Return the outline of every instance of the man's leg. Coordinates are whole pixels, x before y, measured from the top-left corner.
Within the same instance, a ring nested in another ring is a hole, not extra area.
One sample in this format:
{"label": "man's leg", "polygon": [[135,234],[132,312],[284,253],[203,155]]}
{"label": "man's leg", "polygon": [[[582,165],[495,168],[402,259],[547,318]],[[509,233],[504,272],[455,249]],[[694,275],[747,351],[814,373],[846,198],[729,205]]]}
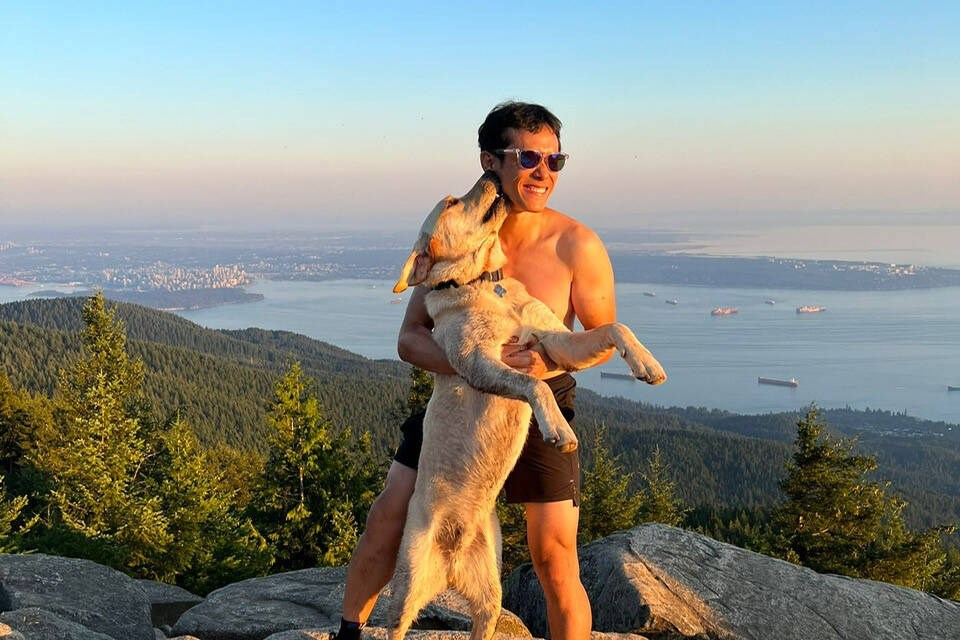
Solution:
{"label": "man's leg", "polygon": [[533,565],[546,597],[547,613],[551,640],[585,640],[589,638],[592,624],[592,617],[588,598],[579,576],[579,565],[577,551],[577,531],[579,511],[571,499],[557,502],[537,503],[525,503],[527,519],[527,537]]}
{"label": "man's leg", "polygon": [[363,623],[367,621],[381,591],[392,577],[396,564],[409,502],[413,493],[417,474],[416,470],[394,461],[388,472],[384,489],[372,505],[367,518],[365,530],[358,542],[348,568],[344,595],[343,620]]}

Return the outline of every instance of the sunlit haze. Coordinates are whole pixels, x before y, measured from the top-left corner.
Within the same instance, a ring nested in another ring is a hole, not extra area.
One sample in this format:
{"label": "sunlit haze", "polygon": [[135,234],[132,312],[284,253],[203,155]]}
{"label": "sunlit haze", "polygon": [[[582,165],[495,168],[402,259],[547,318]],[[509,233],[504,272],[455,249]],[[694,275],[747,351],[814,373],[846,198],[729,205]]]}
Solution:
{"label": "sunlit haze", "polygon": [[954,3],[564,3],[150,2],[84,3],[39,1],[0,4],[0,219],[4,224],[161,226],[312,227],[414,227],[441,195],[463,192],[479,172],[476,128],[492,106],[508,98],[543,103],[563,119],[562,148],[571,154],[552,205],[596,227],[749,229],[802,226],[805,215],[837,227],[836,244],[848,246],[859,225],[960,224],[960,4]]}

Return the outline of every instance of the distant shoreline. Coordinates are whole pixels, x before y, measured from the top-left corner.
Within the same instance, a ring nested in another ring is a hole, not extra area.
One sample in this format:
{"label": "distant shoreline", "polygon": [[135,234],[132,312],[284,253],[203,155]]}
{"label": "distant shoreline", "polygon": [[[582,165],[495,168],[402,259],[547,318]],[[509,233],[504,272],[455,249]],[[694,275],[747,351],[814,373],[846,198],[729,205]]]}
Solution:
{"label": "distant shoreline", "polygon": [[[175,291],[148,291],[144,292],[117,290],[102,290],[107,299],[135,304],[169,312],[204,309],[218,307],[224,305],[263,301],[264,295],[257,293],[248,293],[242,288],[210,288],[206,289],[190,289]],[[76,290],[70,293],[53,290],[33,292],[30,297],[48,298],[53,297],[89,297],[95,290]]]}

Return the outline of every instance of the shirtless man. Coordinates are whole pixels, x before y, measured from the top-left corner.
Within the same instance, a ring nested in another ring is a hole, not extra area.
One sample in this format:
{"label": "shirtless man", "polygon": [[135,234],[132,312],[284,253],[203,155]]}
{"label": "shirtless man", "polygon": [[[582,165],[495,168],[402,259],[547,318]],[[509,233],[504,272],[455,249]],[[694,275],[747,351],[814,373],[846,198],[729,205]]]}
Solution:
{"label": "shirtless man", "polygon": [[[565,158],[549,157],[560,152],[560,120],[540,105],[510,102],[495,106],[479,129],[480,168],[495,171],[512,206],[499,234],[506,258],[505,275],[520,280],[531,294],[546,303],[571,330],[576,317],[586,330],[615,320],[614,276],[607,253],[596,234],[581,224],[547,206]],[[525,448],[505,487],[508,502],[525,504],[528,543],[534,568],[545,593],[550,634],[552,640],[582,640],[589,637],[592,622],[589,601],[580,580],[576,542],[579,512],[579,467],[577,453],[563,454],[545,442],[533,424]],[[382,588],[389,582],[395,568],[410,497],[414,490],[423,415],[411,417],[403,426],[404,438],[386,478],[386,486],[371,508],[366,525],[349,566],[344,597],[343,621],[336,640],[357,640]],[[425,288],[417,287],[410,299],[399,334],[398,349],[401,359],[426,370],[446,374],[456,374],[431,336],[432,323],[424,307]],[[502,360],[513,368],[548,381],[568,419],[572,416],[573,378],[553,366],[538,350],[513,343],[504,347]]]}

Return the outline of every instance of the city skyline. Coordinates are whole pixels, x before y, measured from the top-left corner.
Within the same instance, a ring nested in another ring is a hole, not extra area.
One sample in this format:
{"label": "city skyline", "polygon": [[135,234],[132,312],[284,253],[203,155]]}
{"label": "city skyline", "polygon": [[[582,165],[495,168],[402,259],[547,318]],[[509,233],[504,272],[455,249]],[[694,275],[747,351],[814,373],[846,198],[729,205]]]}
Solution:
{"label": "city skyline", "polygon": [[710,221],[736,229],[793,224],[799,214],[842,228],[886,220],[898,225],[942,223],[960,226],[960,62],[960,8],[947,2],[917,5],[750,3],[661,7],[643,3],[600,3],[589,9],[561,2],[543,7],[493,2],[478,10],[443,4],[249,3],[79,4],[40,2],[0,8],[0,128],[0,220],[10,225],[111,224],[127,226],[202,225],[406,228],[417,223],[441,195],[464,191],[478,174],[476,128],[493,105],[508,98],[541,102],[563,119],[562,143],[571,158],[560,179],[553,206],[597,227],[696,227]]}

